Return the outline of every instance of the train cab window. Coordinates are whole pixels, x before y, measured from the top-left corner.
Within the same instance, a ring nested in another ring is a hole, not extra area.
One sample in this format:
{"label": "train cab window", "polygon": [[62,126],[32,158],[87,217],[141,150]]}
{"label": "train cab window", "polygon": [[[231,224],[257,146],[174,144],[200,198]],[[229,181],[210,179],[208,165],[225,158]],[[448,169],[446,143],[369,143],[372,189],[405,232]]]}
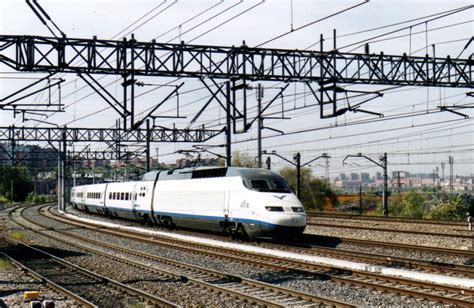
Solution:
{"label": "train cab window", "polygon": [[251,188],[251,189],[263,192],[271,192],[288,193],[292,193],[291,189],[288,185],[283,179],[275,178],[270,178],[267,180],[262,179],[258,179],[250,180]]}
{"label": "train cab window", "polygon": [[269,191],[270,189],[270,188],[266,180],[250,180],[250,181],[252,188],[252,189],[260,191]]}
{"label": "train cab window", "polygon": [[293,192],[289,186],[284,180],[276,178],[277,179],[271,179],[270,182],[272,190],[272,191],[276,192],[289,193]]}

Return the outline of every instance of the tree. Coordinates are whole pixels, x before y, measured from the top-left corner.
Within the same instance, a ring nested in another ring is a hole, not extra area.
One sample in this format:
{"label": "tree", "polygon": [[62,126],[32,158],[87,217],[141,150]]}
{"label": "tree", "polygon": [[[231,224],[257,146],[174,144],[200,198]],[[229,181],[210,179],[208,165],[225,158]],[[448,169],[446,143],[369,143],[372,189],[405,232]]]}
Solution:
{"label": "tree", "polygon": [[403,208],[401,214],[405,217],[418,218],[416,219],[423,218],[428,209],[426,199],[423,194],[414,190],[411,190],[404,194],[402,202]]}
{"label": "tree", "polygon": [[[23,167],[0,166],[0,194],[2,194],[9,199],[15,201],[24,201],[29,193],[32,189],[32,185],[31,178],[27,176],[26,169]],[[11,196],[11,187],[13,183],[13,196]]]}
{"label": "tree", "polygon": [[232,155],[232,166],[239,167],[256,168],[257,166],[255,159],[255,158],[246,153],[235,151]]}
{"label": "tree", "polygon": [[435,219],[449,219],[456,220],[465,219],[467,211],[468,213],[470,209],[470,204],[466,203],[461,196],[456,196],[445,202],[443,202],[438,205],[429,213],[429,217]]}
{"label": "tree", "polygon": [[[307,210],[322,210],[325,202],[327,200],[333,204],[336,204],[336,194],[330,185],[327,181],[313,177],[311,170],[308,168],[301,168],[301,194],[299,198]],[[297,181],[296,176],[296,169],[293,167],[285,167],[280,170],[280,175],[286,179],[293,191],[296,191],[296,185]]]}

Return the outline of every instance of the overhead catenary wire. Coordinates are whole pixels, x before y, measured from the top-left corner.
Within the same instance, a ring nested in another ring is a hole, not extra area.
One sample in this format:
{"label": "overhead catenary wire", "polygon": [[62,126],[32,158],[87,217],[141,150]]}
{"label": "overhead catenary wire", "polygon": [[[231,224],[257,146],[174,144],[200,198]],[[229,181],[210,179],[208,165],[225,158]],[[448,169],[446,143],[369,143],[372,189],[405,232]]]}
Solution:
{"label": "overhead catenary wire", "polygon": [[313,21],[296,28],[292,28],[288,31],[276,36],[257,45],[254,47],[260,47],[267,44],[271,42],[279,39],[290,34],[308,27],[320,22],[328,19],[338,15],[356,8],[365,4],[369,2],[369,0],[363,0],[365,1],[344,9],[331,14]]}
{"label": "overhead catenary wire", "polygon": [[[96,92],[91,92],[91,93],[84,97],[78,100],[76,100],[72,103],[64,107],[64,109],[66,109],[72,106],[78,102],[94,94]],[[105,88],[113,84],[118,82],[119,81],[114,81],[104,86]],[[65,96],[62,98],[66,98],[75,93],[77,91],[75,91]],[[83,89],[88,88],[87,85],[83,85],[85,86],[79,88],[78,90],[82,90]],[[236,6],[241,3],[243,2],[241,1],[231,6],[232,8]],[[50,115],[47,115],[45,119],[47,119],[50,117],[55,115],[55,113],[54,113]],[[106,109],[101,109],[100,113],[101,112],[110,109],[108,108],[104,108]],[[207,22],[208,22],[213,19],[208,17]],[[105,78],[105,76],[98,79],[99,80]],[[139,26],[144,26],[145,23],[143,23]],[[84,119],[88,117],[86,117],[81,117],[81,119]],[[159,12],[161,13],[165,12],[163,10]],[[66,84],[67,85],[73,82],[72,81]],[[151,21],[151,19],[148,19],[147,22]],[[225,12],[229,9],[224,9]],[[159,15],[155,14],[154,17],[155,17]],[[130,26],[125,27],[129,29]],[[217,16],[221,14],[219,14],[214,15]],[[138,22],[136,21],[131,24]],[[214,5],[211,7],[215,7]],[[119,32],[120,33],[124,31]],[[193,18],[192,16],[191,19]]]}

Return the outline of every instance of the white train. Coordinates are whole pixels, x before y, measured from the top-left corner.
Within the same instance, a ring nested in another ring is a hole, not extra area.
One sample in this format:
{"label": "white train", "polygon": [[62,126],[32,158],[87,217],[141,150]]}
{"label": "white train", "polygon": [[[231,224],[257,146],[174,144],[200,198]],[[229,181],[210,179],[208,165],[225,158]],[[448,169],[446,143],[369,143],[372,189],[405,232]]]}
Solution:
{"label": "white train", "polygon": [[290,236],[301,234],[306,226],[306,215],[302,205],[282,177],[268,170],[230,167],[200,167],[165,171],[153,171],[144,175],[141,181],[74,186],[71,191],[71,204],[78,209],[115,217],[119,217],[162,225],[222,232],[239,235],[244,235],[252,238]]}

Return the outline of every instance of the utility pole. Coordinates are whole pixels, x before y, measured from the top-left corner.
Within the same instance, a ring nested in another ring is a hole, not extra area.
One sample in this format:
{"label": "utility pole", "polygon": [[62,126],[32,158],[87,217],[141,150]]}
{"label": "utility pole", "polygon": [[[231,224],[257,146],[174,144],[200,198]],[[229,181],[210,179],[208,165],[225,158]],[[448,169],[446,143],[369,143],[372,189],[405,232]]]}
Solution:
{"label": "utility pole", "polygon": [[449,182],[450,194],[453,194],[453,185],[454,179],[453,170],[454,158],[453,156],[449,156],[449,161],[448,159],[450,171]]}
{"label": "utility pole", "polygon": [[271,157],[267,157],[266,162],[266,166],[269,171],[271,168]]}
{"label": "utility pole", "polygon": [[383,208],[384,216],[388,218],[388,179],[387,168],[388,162],[387,157],[387,153],[385,153],[378,159],[380,159],[380,163],[364,155],[363,156],[361,152],[356,155],[348,155],[344,158],[343,163],[345,166],[345,162],[349,157],[364,158],[370,161],[380,167],[383,168],[383,181],[384,179],[383,188]]}
{"label": "utility pole", "polygon": [[293,157],[293,161],[294,160],[296,164],[297,178],[297,197],[299,198],[301,194],[301,155],[298,151]]}
{"label": "utility pole", "polygon": [[400,171],[397,171],[397,182],[398,190],[398,194],[401,194],[401,180]]}
{"label": "utility pole", "polygon": [[148,118],[146,121],[146,132],[147,136],[146,141],[146,171],[149,172],[150,170],[150,146],[151,134],[150,125],[150,121]]}
{"label": "utility pole", "polygon": [[263,95],[263,88],[261,84],[259,83],[257,87],[257,93],[258,113],[258,159],[257,166],[258,168],[262,168],[262,136],[263,122],[263,118],[261,114],[261,106]]}
{"label": "utility pole", "polygon": [[383,157],[381,158],[383,171],[384,171],[383,178],[384,176],[384,183],[383,198],[383,202],[384,216],[387,217],[388,217],[388,183],[387,164],[387,153],[384,153]]}
{"label": "utility pole", "polygon": [[14,183],[13,179],[11,179],[10,184],[10,203],[13,204],[13,195],[14,191],[13,190],[14,188],[13,181]]}
{"label": "utility pole", "polygon": [[330,182],[329,173],[329,157],[326,156],[325,159],[325,177],[328,184]]}
{"label": "utility pole", "polygon": [[[301,162],[301,155],[299,152],[294,154],[293,157],[293,161],[291,161],[273,151],[270,153],[265,152],[267,151],[263,151],[262,154],[265,155],[273,155],[278,157],[296,167],[296,171],[297,173],[296,177],[297,183],[296,194],[298,198],[300,197],[301,189],[301,168],[302,168],[311,163],[321,158],[331,158],[325,153],[321,153],[323,154],[303,164]],[[270,160],[267,160],[267,164],[269,164]]]}
{"label": "utility pole", "polygon": [[445,178],[445,164],[443,161],[441,164],[442,174],[442,176],[441,181],[444,182]]}
{"label": "utility pole", "polygon": [[232,163],[231,150],[231,110],[230,112],[231,106],[231,86],[230,81],[227,81],[226,84],[226,167],[230,167]]}
{"label": "utility pole", "polygon": [[361,216],[363,214],[362,199],[362,184],[360,184],[359,187],[359,210]]}

